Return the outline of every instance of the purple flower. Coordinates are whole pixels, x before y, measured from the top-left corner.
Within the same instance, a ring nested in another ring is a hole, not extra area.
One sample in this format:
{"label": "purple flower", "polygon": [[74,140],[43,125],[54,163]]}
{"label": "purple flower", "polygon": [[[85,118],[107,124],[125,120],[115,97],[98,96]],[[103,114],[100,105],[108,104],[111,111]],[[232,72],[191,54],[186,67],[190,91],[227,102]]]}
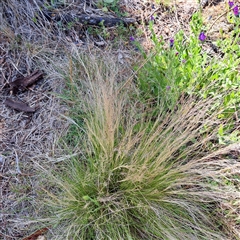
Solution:
{"label": "purple flower", "polygon": [[234,2],[233,1],[229,1],[228,4],[231,9],[234,5]]}
{"label": "purple flower", "polygon": [[150,16],[150,21],[154,21],[154,19],[155,19],[153,15]]}
{"label": "purple flower", "polygon": [[182,63],[186,63],[186,60],[184,59],[183,58]]}
{"label": "purple flower", "polygon": [[177,52],[176,51],[175,56],[178,56],[179,52]]}
{"label": "purple flower", "polygon": [[203,42],[204,40],[205,42],[206,36],[204,33],[205,32],[201,32],[199,36],[199,40]]}
{"label": "purple flower", "polygon": [[135,39],[132,35],[129,39],[131,41],[135,41]]}
{"label": "purple flower", "polygon": [[174,44],[174,39],[170,39],[170,48],[172,48]]}
{"label": "purple flower", "polygon": [[235,16],[238,16],[239,14],[239,9],[237,4],[233,9],[233,12]]}
{"label": "purple flower", "polygon": [[170,90],[172,88],[170,86],[166,86],[166,90]]}

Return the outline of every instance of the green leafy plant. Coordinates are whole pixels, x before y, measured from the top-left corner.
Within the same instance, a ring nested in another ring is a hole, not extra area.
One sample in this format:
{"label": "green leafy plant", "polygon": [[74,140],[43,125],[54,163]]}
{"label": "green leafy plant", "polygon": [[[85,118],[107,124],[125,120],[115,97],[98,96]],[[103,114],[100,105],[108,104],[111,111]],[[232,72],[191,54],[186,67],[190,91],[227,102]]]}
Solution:
{"label": "green leafy plant", "polygon": [[110,32],[106,26],[105,28],[104,21],[102,21],[99,23],[99,27],[97,26],[91,27],[93,26],[88,27],[88,32],[94,36],[96,37],[100,36],[106,40],[110,37]]}
{"label": "green leafy plant", "polygon": [[232,38],[216,41],[217,50],[217,54],[212,55],[203,50],[203,45],[210,47],[213,45],[208,45],[207,38],[207,29],[203,24],[200,14],[197,13],[192,16],[192,22],[190,23],[191,31],[189,37],[181,30],[175,35],[174,39],[170,39],[169,45],[166,47],[163,41],[158,39],[153,30],[153,21],[150,21],[150,29],[152,32],[152,39],[155,45],[152,55],[148,56],[149,60],[139,73],[139,78],[138,85],[142,92],[143,99],[153,99],[156,105],[164,103],[166,109],[173,109],[180,96],[184,95],[192,95],[204,97],[218,97],[219,101],[216,101],[212,107],[221,107],[225,109],[218,117],[224,119],[239,111],[240,97],[238,89],[240,88],[240,77],[238,73],[240,61],[240,48],[237,39],[239,39],[239,27],[232,32]]}
{"label": "green leafy plant", "polygon": [[127,13],[122,12],[119,5],[119,0],[101,0],[99,1],[98,1],[97,5],[100,9],[101,8],[105,11],[111,11],[115,13],[118,17],[121,17],[126,16]]}

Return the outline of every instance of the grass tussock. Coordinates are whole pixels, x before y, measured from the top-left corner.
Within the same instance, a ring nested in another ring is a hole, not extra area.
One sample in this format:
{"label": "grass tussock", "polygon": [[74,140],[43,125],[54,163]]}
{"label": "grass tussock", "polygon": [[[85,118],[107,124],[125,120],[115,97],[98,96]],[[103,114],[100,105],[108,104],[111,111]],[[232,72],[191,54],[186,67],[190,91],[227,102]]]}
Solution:
{"label": "grass tussock", "polygon": [[81,136],[75,144],[74,151],[80,153],[59,165],[57,171],[46,171],[49,179],[53,184],[53,188],[45,189],[49,197],[47,202],[52,212],[48,220],[52,226],[57,226],[54,239],[192,239],[227,239],[228,226],[219,217],[218,209],[229,201],[239,197],[237,192],[233,185],[226,185],[222,184],[232,171],[239,167],[239,162],[226,155],[229,150],[240,150],[237,144],[221,149],[214,139],[219,125],[218,116],[219,112],[210,112],[214,99],[197,100],[187,99],[172,112],[168,113],[160,111],[154,122],[150,115],[145,114],[135,95],[135,101],[132,100],[128,90],[119,91],[122,82],[117,79],[119,69],[110,61],[103,62],[92,58],[83,60],[82,56],[78,56],[77,63],[77,78],[72,76],[70,85],[74,94],[70,96],[72,104],[75,98],[74,108],[79,108],[81,113],[81,126],[74,122],[80,130],[73,133]]}

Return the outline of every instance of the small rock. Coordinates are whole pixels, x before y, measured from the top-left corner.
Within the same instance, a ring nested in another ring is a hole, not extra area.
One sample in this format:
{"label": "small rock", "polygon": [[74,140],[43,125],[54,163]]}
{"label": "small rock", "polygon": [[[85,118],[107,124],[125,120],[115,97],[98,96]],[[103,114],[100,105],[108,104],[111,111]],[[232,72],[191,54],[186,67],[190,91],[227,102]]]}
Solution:
{"label": "small rock", "polygon": [[36,240],[47,240],[45,236],[41,235],[39,236],[38,236]]}
{"label": "small rock", "polygon": [[164,30],[167,35],[169,34],[169,30],[170,29],[166,28]]}
{"label": "small rock", "polygon": [[101,42],[96,42],[94,43],[98,46],[104,46],[105,44],[105,42],[103,41],[99,41]]}
{"label": "small rock", "polygon": [[124,63],[123,60],[123,55],[120,53],[118,53],[118,62],[122,64]]}

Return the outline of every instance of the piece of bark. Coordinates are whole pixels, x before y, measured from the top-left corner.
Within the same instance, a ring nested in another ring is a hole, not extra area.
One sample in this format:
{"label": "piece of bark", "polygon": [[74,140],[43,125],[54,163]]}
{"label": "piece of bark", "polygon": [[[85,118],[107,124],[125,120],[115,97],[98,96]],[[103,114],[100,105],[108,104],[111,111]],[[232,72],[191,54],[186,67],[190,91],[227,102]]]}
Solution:
{"label": "piece of bark", "polygon": [[5,57],[1,57],[0,60],[0,64],[3,64],[5,61]]}
{"label": "piece of bark", "polygon": [[91,15],[81,14],[82,15],[78,15],[75,17],[75,21],[83,24],[94,25],[98,25],[101,23],[105,26],[107,27],[111,27],[122,23],[126,26],[127,25],[132,24],[136,22],[136,20],[132,18],[121,18],[103,17]]}
{"label": "piece of bark", "polygon": [[13,100],[9,98],[7,98],[5,102],[5,105],[16,110],[26,112],[30,112],[32,113],[36,111],[36,109],[28,106],[27,104],[20,101]]}
{"label": "piece of bark", "polygon": [[15,81],[9,83],[10,87],[10,90],[14,91],[15,90],[25,90],[26,88],[34,83],[43,77],[43,72],[42,72],[38,70],[34,72],[31,75],[24,77],[17,78]]}
{"label": "piece of bark", "polygon": [[125,26],[135,23],[136,23],[136,19],[132,18],[121,18],[111,17],[92,15],[94,14],[90,15],[79,13],[81,14],[75,14],[68,13],[64,14],[55,14],[51,19],[55,22],[61,22],[65,24],[70,23],[80,23],[86,25],[94,25],[99,26],[100,22],[101,23],[106,27],[110,27],[115,26],[122,23]]}
{"label": "piece of bark", "polygon": [[39,230],[38,230],[29,236],[22,239],[23,240],[37,240],[39,236],[41,236],[45,234],[49,229],[46,227],[47,228],[43,228]]}

